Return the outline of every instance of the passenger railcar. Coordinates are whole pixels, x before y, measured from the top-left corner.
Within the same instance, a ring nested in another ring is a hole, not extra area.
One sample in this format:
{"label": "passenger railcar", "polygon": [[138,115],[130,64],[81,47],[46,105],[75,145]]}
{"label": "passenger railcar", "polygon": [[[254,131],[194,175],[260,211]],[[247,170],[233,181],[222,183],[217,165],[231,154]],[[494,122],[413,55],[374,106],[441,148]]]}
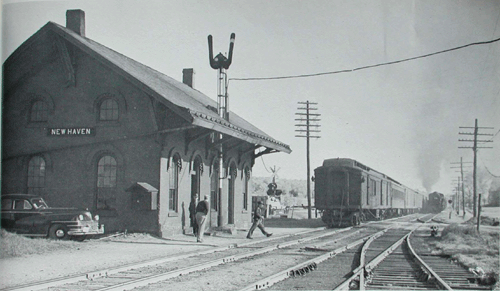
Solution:
{"label": "passenger railcar", "polygon": [[315,207],[322,212],[322,219],[329,226],[356,225],[365,220],[380,219],[417,212],[421,210],[425,201],[424,195],[405,186],[393,179],[352,159],[344,158],[324,160],[323,165],[315,169]]}

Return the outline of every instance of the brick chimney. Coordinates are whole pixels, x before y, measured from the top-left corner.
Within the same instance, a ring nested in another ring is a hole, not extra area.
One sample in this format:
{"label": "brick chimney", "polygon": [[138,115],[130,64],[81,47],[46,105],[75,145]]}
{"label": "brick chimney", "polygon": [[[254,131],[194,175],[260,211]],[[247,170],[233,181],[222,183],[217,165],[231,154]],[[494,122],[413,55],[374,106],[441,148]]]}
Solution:
{"label": "brick chimney", "polygon": [[70,29],[71,30],[84,37],[85,37],[85,12],[82,10],[79,9],[75,10],[67,10],[66,15],[66,28]]}
{"label": "brick chimney", "polygon": [[194,69],[192,68],[185,68],[187,69],[183,69],[183,83],[193,88],[194,82]]}

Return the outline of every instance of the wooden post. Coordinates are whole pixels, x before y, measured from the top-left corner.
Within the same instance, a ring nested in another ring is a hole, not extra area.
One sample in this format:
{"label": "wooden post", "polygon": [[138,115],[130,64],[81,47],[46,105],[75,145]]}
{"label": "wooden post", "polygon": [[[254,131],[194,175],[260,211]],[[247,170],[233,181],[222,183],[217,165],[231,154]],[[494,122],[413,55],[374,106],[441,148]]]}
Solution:
{"label": "wooden post", "polygon": [[479,234],[480,228],[480,220],[481,204],[481,194],[478,194],[478,203],[477,220],[477,230]]}
{"label": "wooden post", "polygon": [[476,208],[476,203],[477,199],[476,192],[476,180],[477,154],[477,141],[478,127],[478,123],[477,119],[475,119],[474,138],[473,152],[474,156],[473,165],[473,215],[475,218],[477,213]]}

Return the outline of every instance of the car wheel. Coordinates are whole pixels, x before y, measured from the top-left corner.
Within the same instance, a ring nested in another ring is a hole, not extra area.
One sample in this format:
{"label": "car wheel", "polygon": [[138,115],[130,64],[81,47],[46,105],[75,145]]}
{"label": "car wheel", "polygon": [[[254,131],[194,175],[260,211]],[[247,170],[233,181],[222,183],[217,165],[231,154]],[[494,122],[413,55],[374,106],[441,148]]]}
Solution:
{"label": "car wheel", "polygon": [[84,241],[86,238],[86,236],[85,235],[81,235],[79,236],[72,236],[72,240],[74,240],[80,242]]}
{"label": "car wheel", "polygon": [[49,238],[61,240],[65,240],[68,239],[67,229],[64,225],[56,224],[54,225],[52,225],[49,230]]}

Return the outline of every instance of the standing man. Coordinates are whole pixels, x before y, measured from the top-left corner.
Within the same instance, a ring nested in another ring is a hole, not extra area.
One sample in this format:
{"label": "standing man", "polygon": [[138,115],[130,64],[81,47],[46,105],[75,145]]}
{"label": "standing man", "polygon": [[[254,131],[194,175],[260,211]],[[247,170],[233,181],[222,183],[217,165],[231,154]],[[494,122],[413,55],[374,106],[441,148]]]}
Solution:
{"label": "standing man", "polygon": [[203,242],[203,237],[205,229],[206,219],[209,209],[209,195],[205,195],[203,201],[200,201],[196,207],[196,220],[198,227],[197,238],[197,242]]}
{"label": "standing man", "polygon": [[258,201],[257,206],[254,212],[253,219],[253,224],[248,233],[247,236],[248,239],[252,239],[253,231],[258,227],[261,231],[262,233],[268,237],[269,237],[273,234],[266,232],[263,222],[264,220],[264,215],[265,207],[262,201]]}
{"label": "standing man", "polygon": [[191,199],[191,202],[189,206],[190,224],[191,227],[193,227],[193,235],[197,237],[198,227],[196,219],[196,207],[198,203],[199,197],[200,196],[196,193],[194,197],[194,198]]}

